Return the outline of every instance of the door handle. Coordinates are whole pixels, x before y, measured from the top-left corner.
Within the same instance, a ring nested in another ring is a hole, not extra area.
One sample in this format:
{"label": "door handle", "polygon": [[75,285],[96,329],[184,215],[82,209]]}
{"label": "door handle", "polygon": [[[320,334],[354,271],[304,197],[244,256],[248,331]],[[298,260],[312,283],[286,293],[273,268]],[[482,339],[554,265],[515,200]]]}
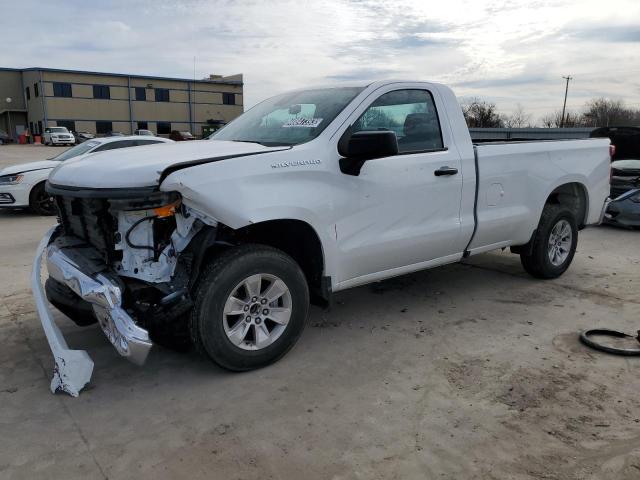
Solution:
{"label": "door handle", "polygon": [[435,176],[456,175],[458,173],[458,169],[453,167],[445,166],[443,166],[433,172]]}

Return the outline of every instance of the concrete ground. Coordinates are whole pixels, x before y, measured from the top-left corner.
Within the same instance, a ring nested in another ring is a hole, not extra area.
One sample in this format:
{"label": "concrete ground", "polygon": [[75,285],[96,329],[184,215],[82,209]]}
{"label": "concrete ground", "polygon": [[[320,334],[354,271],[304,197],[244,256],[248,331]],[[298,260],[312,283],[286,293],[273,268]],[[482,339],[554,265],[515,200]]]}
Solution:
{"label": "concrete ground", "polygon": [[28,280],[31,259],[40,237],[54,220],[19,212],[0,212],[0,479],[76,478],[307,479],[640,479],[640,359],[611,356],[587,349],[576,340],[580,329],[602,325],[634,333],[640,326],[640,233],[600,226],[581,232],[577,256],[567,274],[554,281],[536,281],[522,272],[518,257],[504,252],[485,254],[457,264],[339,293],[330,313],[313,308],[309,326],[296,347],[275,366],[243,374],[228,374],[193,353],[181,354],[155,347],[145,367],[137,367],[120,358],[97,327],[78,328],[60,314],[56,317],[72,347],[86,349],[96,362],[92,384],[77,399],[48,392],[53,362],[33,306]]}

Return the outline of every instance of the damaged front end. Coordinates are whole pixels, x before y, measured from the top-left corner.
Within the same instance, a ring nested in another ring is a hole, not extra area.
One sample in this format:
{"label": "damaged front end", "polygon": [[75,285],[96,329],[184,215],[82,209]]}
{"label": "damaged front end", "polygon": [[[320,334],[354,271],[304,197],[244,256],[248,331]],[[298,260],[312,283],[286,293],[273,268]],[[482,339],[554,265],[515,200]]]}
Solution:
{"label": "damaged front end", "polygon": [[[69,349],[49,310],[47,300],[80,326],[97,322],[119,354],[139,365],[145,362],[154,341],[170,339],[175,343],[188,341],[186,316],[192,306],[189,294],[194,270],[201,259],[202,249],[215,235],[216,223],[183,204],[178,194],[159,191],[110,195],[106,192],[68,191],[53,187],[53,191],[58,208],[60,224],[52,229],[42,240],[35,258],[32,276],[32,286],[40,318],[55,359],[54,375],[51,391],[64,391],[75,397],[90,379],[93,363],[86,352]],[[40,275],[43,256],[46,260],[49,276],[43,290]],[[202,241],[192,242],[197,235]]]}

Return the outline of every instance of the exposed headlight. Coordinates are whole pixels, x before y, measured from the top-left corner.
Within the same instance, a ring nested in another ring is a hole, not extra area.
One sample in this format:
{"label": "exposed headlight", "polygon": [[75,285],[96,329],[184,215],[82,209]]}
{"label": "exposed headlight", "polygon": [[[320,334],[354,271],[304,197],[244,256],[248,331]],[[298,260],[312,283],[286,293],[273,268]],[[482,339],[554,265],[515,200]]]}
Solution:
{"label": "exposed headlight", "polygon": [[13,175],[8,175],[0,176],[0,185],[12,185],[17,184],[21,182],[23,178],[23,174],[15,174]]}

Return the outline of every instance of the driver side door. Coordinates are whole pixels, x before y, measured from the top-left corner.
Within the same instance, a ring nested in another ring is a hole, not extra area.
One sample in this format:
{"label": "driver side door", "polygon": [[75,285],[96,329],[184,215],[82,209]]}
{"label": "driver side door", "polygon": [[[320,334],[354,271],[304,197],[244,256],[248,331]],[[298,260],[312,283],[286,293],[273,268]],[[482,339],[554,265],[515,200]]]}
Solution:
{"label": "driver side door", "polygon": [[[336,223],[336,240],[341,259],[339,281],[345,287],[425,268],[434,263],[442,263],[462,252],[460,211],[462,183],[460,157],[455,148],[450,148],[451,136],[447,124],[443,130],[438,114],[439,98],[426,89],[408,88],[388,91],[379,95],[350,126],[352,132],[371,130],[391,130],[396,133],[399,154],[392,156],[367,160],[357,173],[345,174],[353,202]],[[447,174],[442,174],[442,167],[447,167]]]}

